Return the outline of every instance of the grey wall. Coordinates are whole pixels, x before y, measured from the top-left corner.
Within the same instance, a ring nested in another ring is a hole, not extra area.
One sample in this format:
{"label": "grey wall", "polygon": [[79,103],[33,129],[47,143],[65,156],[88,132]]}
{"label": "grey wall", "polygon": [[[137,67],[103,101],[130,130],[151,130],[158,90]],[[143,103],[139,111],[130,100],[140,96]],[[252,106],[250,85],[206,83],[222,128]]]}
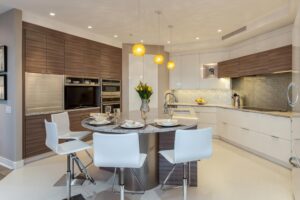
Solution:
{"label": "grey wall", "polygon": [[[169,73],[165,63],[167,63],[169,59],[169,55],[168,53],[164,51],[164,47],[163,46],[151,45],[145,45],[146,49],[146,53],[154,55],[158,53],[162,53],[165,57],[165,61],[163,65],[158,67],[158,108],[159,112],[163,112],[164,96],[165,90],[166,92],[169,88]],[[129,108],[129,59],[129,55],[132,51],[132,48],[133,44],[123,44],[122,49],[122,108],[124,112],[128,112]]]}
{"label": "grey wall", "polygon": [[283,74],[272,74],[264,76],[256,76],[237,78],[232,79],[232,86],[233,92],[237,92],[242,98],[244,106],[250,106],[262,108],[289,110],[290,109],[288,105],[287,98],[287,88],[289,84],[292,80],[292,73],[285,73]]}
{"label": "grey wall", "polygon": [[[0,45],[6,45],[8,48],[8,94],[8,101],[0,101],[0,157],[2,157],[12,161],[17,161],[22,160],[22,123],[23,119],[22,114],[22,11],[14,9],[0,15]],[[7,113],[5,109],[8,109],[11,108],[11,113]]]}

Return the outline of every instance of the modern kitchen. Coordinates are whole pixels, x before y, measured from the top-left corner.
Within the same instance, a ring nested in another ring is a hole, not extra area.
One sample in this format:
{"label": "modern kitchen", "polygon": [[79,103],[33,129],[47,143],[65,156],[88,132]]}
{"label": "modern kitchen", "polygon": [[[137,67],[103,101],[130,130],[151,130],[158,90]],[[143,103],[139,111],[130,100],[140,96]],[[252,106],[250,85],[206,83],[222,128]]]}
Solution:
{"label": "modern kitchen", "polygon": [[0,0],[0,199],[41,199],[58,200],[62,199],[111,200],[146,200],[183,199],[226,200],[245,199],[300,200],[300,105],[299,101],[300,87],[300,0],[212,0],[162,1],[126,0],[74,1]]}

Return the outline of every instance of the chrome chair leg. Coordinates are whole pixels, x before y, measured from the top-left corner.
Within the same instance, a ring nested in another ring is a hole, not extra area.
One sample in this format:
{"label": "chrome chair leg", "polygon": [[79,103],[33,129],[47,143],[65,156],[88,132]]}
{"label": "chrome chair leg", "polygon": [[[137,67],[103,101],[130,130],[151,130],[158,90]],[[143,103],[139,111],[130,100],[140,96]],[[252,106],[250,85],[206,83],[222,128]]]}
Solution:
{"label": "chrome chair leg", "polygon": [[120,168],[119,180],[120,190],[120,200],[124,200],[125,191],[124,184],[124,168]]}
{"label": "chrome chair leg", "polygon": [[[139,185],[142,190],[141,192],[137,191],[126,191],[123,193],[136,194],[144,194],[145,192],[145,187],[144,185],[138,177],[136,173],[135,173],[133,169],[130,169],[130,172],[133,176]],[[115,185],[116,173],[117,168],[115,168],[113,178],[112,192],[116,192],[114,186]]]}
{"label": "chrome chair leg", "polygon": [[161,190],[164,190],[164,186],[165,186],[170,177],[173,173],[177,165],[175,164],[174,164],[172,169],[167,176],[163,182],[161,186]]}
{"label": "chrome chair leg", "polygon": [[93,158],[91,154],[90,154],[88,150],[85,150],[86,153],[91,160],[90,163],[89,163],[84,167],[89,168],[93,163]]}
{"label": "chrome chair leg", "polygon": [[68,193],[67,200],[70,200],[71,198],[71,180],[72,176],[71,171],[71,166],[70,166],[72,161],[70,160],[72,160],[71,157],[72,157],[70,153],[67,157],[67,173],[66,178],[67,178],[66,182],[67,182]]}
{"label": "chrome chair leg", "polygon": [[81,172],[85,175],[86,179],[90,181],[91,183],[95,184],[95,183],[94,179],[90,176],[86,168],[79,158],[77,156],[73,158],[75,159],[74,160],[78,167]]}
{"label": "chrome chair leg", "polygon": [[114,188],[116,176],[116,172],[117,168],[115,168],[114,171],[113,179],[112,192],[115,192]]}
{"label": "chrome chair leg", "polygon": [[188,164],[186,163],[184,163],[183,168],[183,200],[187,200],[187,178],[188,180],[187,172],[187,168]]}

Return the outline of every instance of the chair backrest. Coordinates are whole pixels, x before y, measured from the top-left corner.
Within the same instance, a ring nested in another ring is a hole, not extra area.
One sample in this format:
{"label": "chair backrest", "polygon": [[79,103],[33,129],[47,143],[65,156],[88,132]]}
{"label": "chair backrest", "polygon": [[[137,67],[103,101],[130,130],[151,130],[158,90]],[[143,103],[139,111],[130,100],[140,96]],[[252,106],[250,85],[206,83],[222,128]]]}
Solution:
{"label": "chair backrest", "polygon": [[46,137],[46,143],[45,141],[46,146],[50,148],[52,151],[57,152],[58,142],[58,138],[57,127],[55,123],[53,122],[48,122],[46,119],[45,121]]}
{"label": "chair backrest", "polygon": [[176,131],[174,148],[174,154],[175,162],[178,163],[182,163],[200,160],[206,158],[210,157],[212,153],[212,129],[210,128],[204,128],[206,129],[190,130],[178,130]]}
{"label": "chair backrest", "polygon": [[68,112],[61,112],[63,113],[53,114],[52,113],[51,118],[52,122],[56,123],[57,127],[58,134],[61,135],[65,134],[66,133],[70,132],[70,125]]}
{"label": "chair backrest", "polygon": [[139,165],[140,160],[139,137],[137,133],[119,134],[113,134],[93,133],[94,157],[94,165],[100,167],[106,167],[129,168],[134,168]]}

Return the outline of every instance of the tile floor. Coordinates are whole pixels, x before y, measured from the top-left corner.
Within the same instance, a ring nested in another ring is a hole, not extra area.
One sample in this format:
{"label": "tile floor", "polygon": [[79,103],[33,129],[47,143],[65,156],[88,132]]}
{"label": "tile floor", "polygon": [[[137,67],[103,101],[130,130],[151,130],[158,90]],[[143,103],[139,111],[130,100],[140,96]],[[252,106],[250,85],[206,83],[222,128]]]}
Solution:
{"label": "tile floor", "polygon": [[[214,151],[211,159],[199,162],[198,175],[199,183],[197,188],[188,188],[188,200],[288,200],[292,200],[291,183],[290,184],[291,174],[289,170],[253,155],[221,141],[215,139],[214,144]],[[21,169],[15,170],[0,181],[0,189],[1,199],[12,200],[41,200],[59,200],[65,197],[65,187],[55,187],[51,186],[65,173],[65,157],[55,156],[40,161],[28,164]],[[86,183],[82,186],[73,187],[73,194],[81,193],[89,200],[106,200],[119,199],[118,194],[111,195],[110,193],[112,180],[111,173],[102,171],[94,167],[89,168],[92,175],[97,181],[97,185],[93,185]],[[171,200],[181,199],[181,189],[177,189],[161,192],[158,187],[146,192],[144,195],[126,195],[126,199],[137,200]],[[83,154],[79,156],[86,161],[87,158]]]}

